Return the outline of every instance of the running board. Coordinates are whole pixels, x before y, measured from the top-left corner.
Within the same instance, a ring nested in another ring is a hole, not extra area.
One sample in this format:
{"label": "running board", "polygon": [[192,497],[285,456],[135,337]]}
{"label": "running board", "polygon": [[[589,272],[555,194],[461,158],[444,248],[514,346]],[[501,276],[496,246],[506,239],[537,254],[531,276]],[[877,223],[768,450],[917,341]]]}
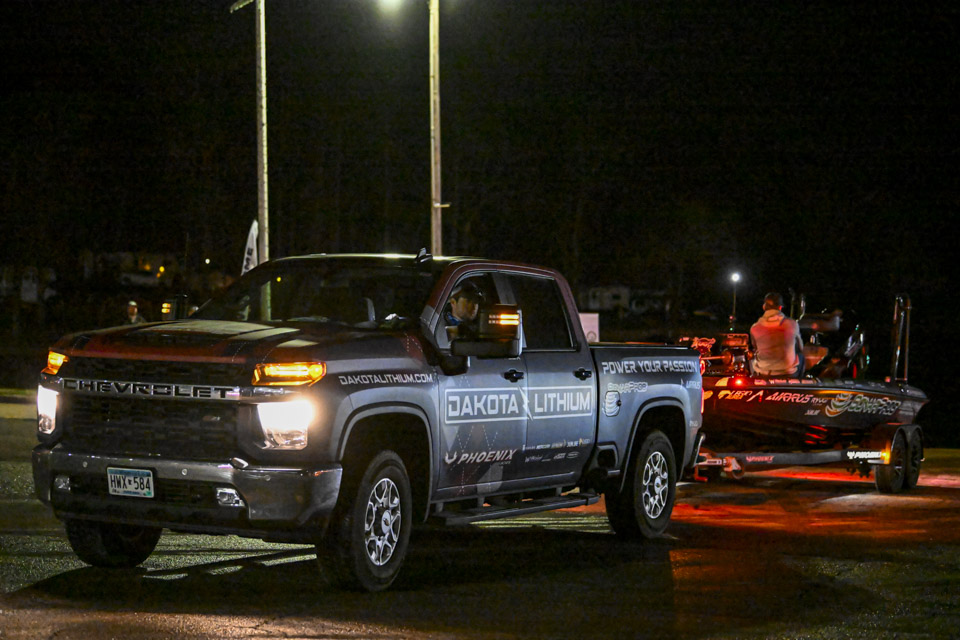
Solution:
{"label": "running board", "polygon": [[540,512],[595,504],[599,499],[599,495],[591,493],[578,493],[569,495],[526,500],[510,505],[491,505],[471,509],[443,511],[433,514],[432,518],[446,525],[461,525],[476,522],[517,516]]}

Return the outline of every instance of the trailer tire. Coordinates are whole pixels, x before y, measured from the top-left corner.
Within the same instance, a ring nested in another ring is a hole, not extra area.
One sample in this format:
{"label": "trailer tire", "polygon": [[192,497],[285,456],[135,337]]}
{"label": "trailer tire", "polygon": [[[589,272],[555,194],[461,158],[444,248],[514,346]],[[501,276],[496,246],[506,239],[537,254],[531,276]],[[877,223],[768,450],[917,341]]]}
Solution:
{"label": "trailer tire", "polygon": [[669,523],[675,498],[677,470],[672,446],[668,438],[661,431],[655,430],[646,435],[637,454],[631,461],[625,485],[619,490],[609,492],[605,499],[606,512],[611,526],[617,534],[627,539],[654,538],[662,534]]}
{"label": "trailer tire", "polygon": [[890,448],[890,459],[887,465],[874,465],[875,479],[875,484],[878,490],[882,493],[896,494],[904,490],[908,464],[906,439],[901,431],[897,431]]}
{"label": "trailer tire", "polygon": [[405,559],[413,523],[411,486],[403,461],[395,452],[384,449],[370,460],[362,477],[357,483],[346,487],[336,508],[324,540],[316,545],[317,559],[323,579],[332,586],[354,590],[373,592],[384,590],[394,582]]}
{"label": "trailer tire", "polygon": [[146,560],[156,547],[162,532],[162,528],[131,525],[124,525],[93,521],[70,519],[65,521],[65,530],[72,549],[82,561],[93,566],[105,568],[132,568]]}
{"label": "trailer tire", "polygon": [[912,429],[906,439],[906,445],[907,449],[906,458],[906,468],[904,480],[904,490],[911,490],[917,487],[923,458],[923,448],[922,437],[919,429]]}

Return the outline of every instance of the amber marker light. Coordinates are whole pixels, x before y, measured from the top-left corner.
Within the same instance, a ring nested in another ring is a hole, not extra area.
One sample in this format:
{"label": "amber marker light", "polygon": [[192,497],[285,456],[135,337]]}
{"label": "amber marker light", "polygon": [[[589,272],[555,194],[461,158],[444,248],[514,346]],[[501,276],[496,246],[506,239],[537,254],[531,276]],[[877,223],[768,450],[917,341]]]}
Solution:
{"label": "amber marker light", "polygon": [[48,351],[47,365],[43,372],[44,374],[56,375],[64,363],[68,361],[68,356],[52,351]]}
{"label": "amber marker light", "polygon": [[321,362],[313,363],[280,363],[258,364],[255,369],[253,379],[253,384],[263,386],[312,384],[320,380],[326,373],[326,364]]}
{"label": "amber marker light", "polygon": [[520,317],[518,313],[498,313],[489,315],[489,323],[505,326],[518,326],[520,321]]}

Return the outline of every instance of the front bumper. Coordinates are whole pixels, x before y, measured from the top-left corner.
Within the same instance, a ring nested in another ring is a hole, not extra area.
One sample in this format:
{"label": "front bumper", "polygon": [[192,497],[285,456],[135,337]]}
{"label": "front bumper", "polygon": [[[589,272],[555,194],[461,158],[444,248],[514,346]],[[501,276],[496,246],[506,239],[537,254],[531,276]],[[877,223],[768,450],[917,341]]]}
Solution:
{"label": "front bumper", "polygon": [[[340,465],[333,464],[307,468],[300,467],[254,466],[236,459],[227,464],[164,459],[120,457],[65,452],[40,445],[32,451],[33,472],[37,498],[53,507],[56,516],[62,519],[79,518],[121,523],[157,526],[185,532],[234,534],[268,540],[313,542],[320,539],[337,500],[342,474]],[[127,497],[110,495],[107,486],[107,466],[151,470],[156,485],[154,498]],[[243,503],[222,504],[217,498],[218,490],[235,490]],[[53,484],[65,485],[64,478],[69,478],[69,488],[58,488]]]}

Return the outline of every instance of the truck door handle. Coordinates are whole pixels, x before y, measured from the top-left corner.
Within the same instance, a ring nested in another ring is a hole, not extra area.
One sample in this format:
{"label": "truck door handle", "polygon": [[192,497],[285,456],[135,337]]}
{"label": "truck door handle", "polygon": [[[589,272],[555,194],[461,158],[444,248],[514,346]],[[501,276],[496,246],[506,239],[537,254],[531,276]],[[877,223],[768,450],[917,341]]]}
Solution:
{"label": "truck door handle", "polygon": [[502,374],[504,378],[512,382],[517,382],[524,378],[524,373],[515,369],[512,369]]}
{"label": "truck door handle", "polygon": [[591,377],[593,372],[590,370],[581,367],[581,368],[573,372],[576,377],[581,380],[585,380]]}

